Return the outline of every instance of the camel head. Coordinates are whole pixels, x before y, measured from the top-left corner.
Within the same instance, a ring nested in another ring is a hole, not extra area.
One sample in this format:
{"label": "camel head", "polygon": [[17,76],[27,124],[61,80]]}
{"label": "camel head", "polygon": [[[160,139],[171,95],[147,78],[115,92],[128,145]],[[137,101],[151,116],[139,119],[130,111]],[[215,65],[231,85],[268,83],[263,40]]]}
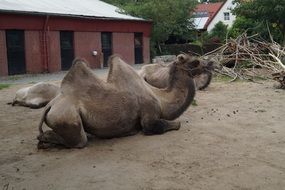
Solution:
{"label": "camel head", "polygon": [[182,70],[183,70],[188,73],[188,75],[192,78],[203,73],[203,72],[211,68],[210,64],[209,64],[197,57],[188,55],[186,54],[181,54],[177,56],[177,59],[174,64],[179,68]]}

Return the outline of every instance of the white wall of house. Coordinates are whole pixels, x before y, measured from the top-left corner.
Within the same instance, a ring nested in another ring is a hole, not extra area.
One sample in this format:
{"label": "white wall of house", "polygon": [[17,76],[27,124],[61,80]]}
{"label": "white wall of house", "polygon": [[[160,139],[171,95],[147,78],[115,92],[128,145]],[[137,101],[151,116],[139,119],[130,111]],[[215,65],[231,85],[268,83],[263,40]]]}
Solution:
{"label": "white wall of house", "polygon": [[[233,0],[227,0],[223,6],[220,10],[216,15],[212,21],[208,26],[207,30],[208,32],[211,31],[218,22],[221,21],[229,27],[231,27],[233,23],[236,18],[236,16],[232,14],[232,9],[237,5],[233,3]],[[229,14],[229,20],[225,20],[228,18],[225,18],[225,14]]]}

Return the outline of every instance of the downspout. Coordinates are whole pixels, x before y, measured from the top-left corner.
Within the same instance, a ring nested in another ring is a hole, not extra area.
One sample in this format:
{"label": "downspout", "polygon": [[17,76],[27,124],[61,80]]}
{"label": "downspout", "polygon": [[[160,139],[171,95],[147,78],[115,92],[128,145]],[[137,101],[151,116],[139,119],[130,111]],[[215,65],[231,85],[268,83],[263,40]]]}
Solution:
{"label": "downspout", "polygon": [[45,20],[44,27],[42,33],[43,31],[43,37],[42,35],[43,41],[42,40],[43,44],[43,59],[44,71],[47,72],[48,72],[49,60],[48,44],[48,40],[47,33],[48,27],[49,15],[47,15]]}

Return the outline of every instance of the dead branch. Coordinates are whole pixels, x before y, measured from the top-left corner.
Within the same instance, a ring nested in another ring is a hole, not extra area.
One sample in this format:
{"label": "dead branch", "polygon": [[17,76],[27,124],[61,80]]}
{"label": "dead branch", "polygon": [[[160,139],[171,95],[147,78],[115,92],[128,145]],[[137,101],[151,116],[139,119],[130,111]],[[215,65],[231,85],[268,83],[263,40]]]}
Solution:
{"label": "dead branch", "polygon": [[[214,58],[220,65],[219,69],[215,69],[216,72],[233,78],[231,81],[235,81],[236,79],[249,80],[253,80],[256,76],[260,78],[256,72],[255,73],[256,68],[261,68],[265,69],[271,73],[276,75],[271,77],[279,82],[284,85],[285,81],[285,65],[282,61],[285,57],[285,47],[283,47],[279,44],[275,42],[269,31],[271,42],[267,42],[259,39],[257,34],[248,37],[246,33],[242,34],[235,39],[227,39],[224,45],[204,55],[205,56]],[[231,68],[228,67],[229,64],[233,64]]]}

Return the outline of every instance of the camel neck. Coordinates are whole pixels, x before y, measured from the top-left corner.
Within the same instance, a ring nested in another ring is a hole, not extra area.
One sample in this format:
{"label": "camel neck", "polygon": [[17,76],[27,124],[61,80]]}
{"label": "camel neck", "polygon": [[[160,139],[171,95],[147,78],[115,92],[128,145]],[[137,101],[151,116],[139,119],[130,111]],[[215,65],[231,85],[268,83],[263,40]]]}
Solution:
{"label": "camel neck", "polygon": [[169,120],[171,120],[175,119],[181,115],[189,106],[193,100],[195,95],[195,85],[193,79],[188,76],[187,72],[184,71],[174,66],[170,69],[170,71],[169,86],[165,89],[160,91],[159,94],[160,99],[162,106],[162,118]]}

